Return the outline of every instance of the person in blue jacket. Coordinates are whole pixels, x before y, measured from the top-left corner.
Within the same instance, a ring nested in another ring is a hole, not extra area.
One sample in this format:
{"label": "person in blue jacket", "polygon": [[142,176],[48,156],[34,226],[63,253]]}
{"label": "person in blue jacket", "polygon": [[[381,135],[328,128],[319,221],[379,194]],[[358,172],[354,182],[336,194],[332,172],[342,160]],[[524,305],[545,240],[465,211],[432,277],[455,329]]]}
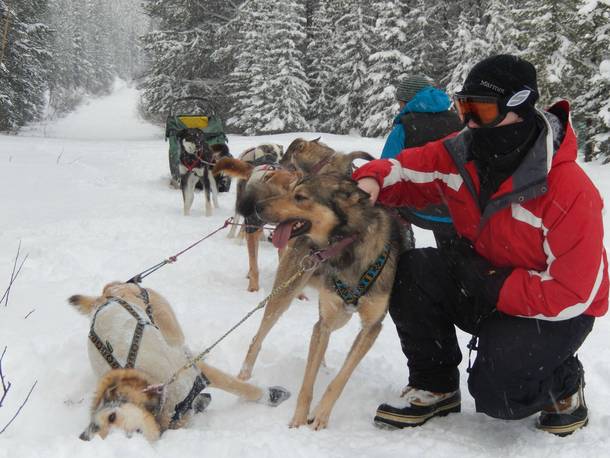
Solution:
{"label": "person in blue jacket", "polygon": [[[440,139],[463,128],[463,124],[456,113],[450,109],[451,105],[451,99],[445,92],[438,88],[432,79],[424,75],[412,75],[401,80],[397,86],[396,95],[400,110],[394,119],[392,129],[385,143],[381,157],[386,159],[393,158],[404,149],[421,146],[431,141]],[[452,223],[445,206],[433,206],[420,211],[403,209],[399,210],[404,219],[422,228],[433,230],[438,247],[442,248],[453,236],[454,232]],[[410,226],[407,230],[407,247],[412,248],[415,244]]]}

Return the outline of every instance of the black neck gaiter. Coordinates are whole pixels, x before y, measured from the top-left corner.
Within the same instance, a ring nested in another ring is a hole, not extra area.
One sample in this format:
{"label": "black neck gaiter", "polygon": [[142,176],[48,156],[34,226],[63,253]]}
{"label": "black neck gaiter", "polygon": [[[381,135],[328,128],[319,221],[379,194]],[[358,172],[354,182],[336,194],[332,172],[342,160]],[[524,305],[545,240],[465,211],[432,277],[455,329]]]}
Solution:
{"label": "black neck gaiter", "polygon": [[479,198],[479,202],[482,209],[484,208],[491,195],[496,192],[501,183],[513,174],[536,139],[538,131],[535,114],[533,110],[522,116],[524,121],[504,126],[489,128],[470,128],[471,138],[470,150],[475,161],[479,172],[481,187]]}

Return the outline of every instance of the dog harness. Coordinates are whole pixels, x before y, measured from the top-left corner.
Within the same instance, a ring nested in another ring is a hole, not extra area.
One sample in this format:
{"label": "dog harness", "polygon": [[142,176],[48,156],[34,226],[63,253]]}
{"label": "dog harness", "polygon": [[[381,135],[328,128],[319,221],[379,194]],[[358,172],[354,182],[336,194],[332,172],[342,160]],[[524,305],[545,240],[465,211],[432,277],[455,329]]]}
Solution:
{"label": "dog harness", "polygon": [[335,276],[333,275],[332,279],[335,290],[347,305],[357,309],[359,299],[367,293],[381,273],[389,257],[391,247],[389,243],[386,243],[381,254],[378,257],[368,268],[362,275],[357,285],[352,288]]}
{"label": "dog harness", "polygon": [[209,379],[202,373],[199,373],[195,379],[192,388],[183,400],[175,405],[174,411],[169,425],[170,429],[190,410],[193,408],[193,403],[200,394],[210,383]]}
{"label": "dog harness", "polygon": [[[141,287],[141,297],[144,290],[146,309],[146,313],[150,320],[145,320],[131,305],[122,299],[115,297],[109,297],[108,301],[99,307],[95,313],[90,327],[89,338],[96,348],[112,369],[127,368],[134,368],[145,326],[151,326],[158,327],[153,323],[151,307],[148,301],[148,293]],[[95,323],[98,313],[113,303],[117,303],[121,306],[136,319],[137,323],[134,332],[125,365],[123,367],[114,356],[112,346],[109,341],[103,342],[95,331]]]}
{"label": "dog harness", "polygon": [[183,166],[190,172],[196,168],[202,168],[206,165],[212,166],[215,164],[212,162],[206,161],[203,149],[197,149],[194,154],[188,154],[182,153],[180,156],[180,161]]}

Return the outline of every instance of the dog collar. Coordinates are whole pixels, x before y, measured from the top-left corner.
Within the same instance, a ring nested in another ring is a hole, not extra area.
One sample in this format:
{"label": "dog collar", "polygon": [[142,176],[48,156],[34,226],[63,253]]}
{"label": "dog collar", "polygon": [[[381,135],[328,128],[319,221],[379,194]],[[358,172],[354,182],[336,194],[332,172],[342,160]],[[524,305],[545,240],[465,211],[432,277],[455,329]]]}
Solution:
{"label": "dog collar", "polygon": [[381,273],[389,257],[391,247],[389,243],[386,243],[381,253],[378,257],[368,268],[362,275],[357,285],[352,288],[335,276],[332,277],[335,290],[345,303],[355,308],[358,306],[359,299],[367,293]]}
{"label": "dog collar", "polygon": [[314,165],[311,169],[311,175],[315,175],[319,173],[322,168],[326,165],[331,162],[331,161],[334,157],[336,153],[333,153],[327,157],[322,159],[315,164]]}
{"label": "dog collar", "polygon": [[353,235],[343,238],[336,242],[323,249],[315,250],[311,250],[309,255],[304,259],[308,259],[316,265],[326,261],[331,258],[337,255],[344,249],[356,241],[358,237],[358,234],[353,234]]}

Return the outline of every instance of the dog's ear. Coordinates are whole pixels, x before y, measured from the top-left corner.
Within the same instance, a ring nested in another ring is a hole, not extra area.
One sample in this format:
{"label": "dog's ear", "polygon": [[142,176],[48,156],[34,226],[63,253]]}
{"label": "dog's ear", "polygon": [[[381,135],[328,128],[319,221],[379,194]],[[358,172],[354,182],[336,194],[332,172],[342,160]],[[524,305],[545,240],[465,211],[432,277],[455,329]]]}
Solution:
{"label": "dog's ear", "polygon": [[115,384],[110,386],[104,390],[103,395],[101,399],[101,404],[106,404],[117,400],[118,394],[118,385]]}
{"label": "dog's ear", "polygon": [[166,394],[165,385],[161,384],[151,385],[144,389],[143,392],[146,397],[144,404],[144,408],[148,411],[154,416],[156,416],[160,413]]}
{"label": "dog's ear", "polygon": [[319,137],[315,138],[317,139],[312,140],[312,142],[317,143],[319,143],[320,139],[321,141],[321,136]]}

